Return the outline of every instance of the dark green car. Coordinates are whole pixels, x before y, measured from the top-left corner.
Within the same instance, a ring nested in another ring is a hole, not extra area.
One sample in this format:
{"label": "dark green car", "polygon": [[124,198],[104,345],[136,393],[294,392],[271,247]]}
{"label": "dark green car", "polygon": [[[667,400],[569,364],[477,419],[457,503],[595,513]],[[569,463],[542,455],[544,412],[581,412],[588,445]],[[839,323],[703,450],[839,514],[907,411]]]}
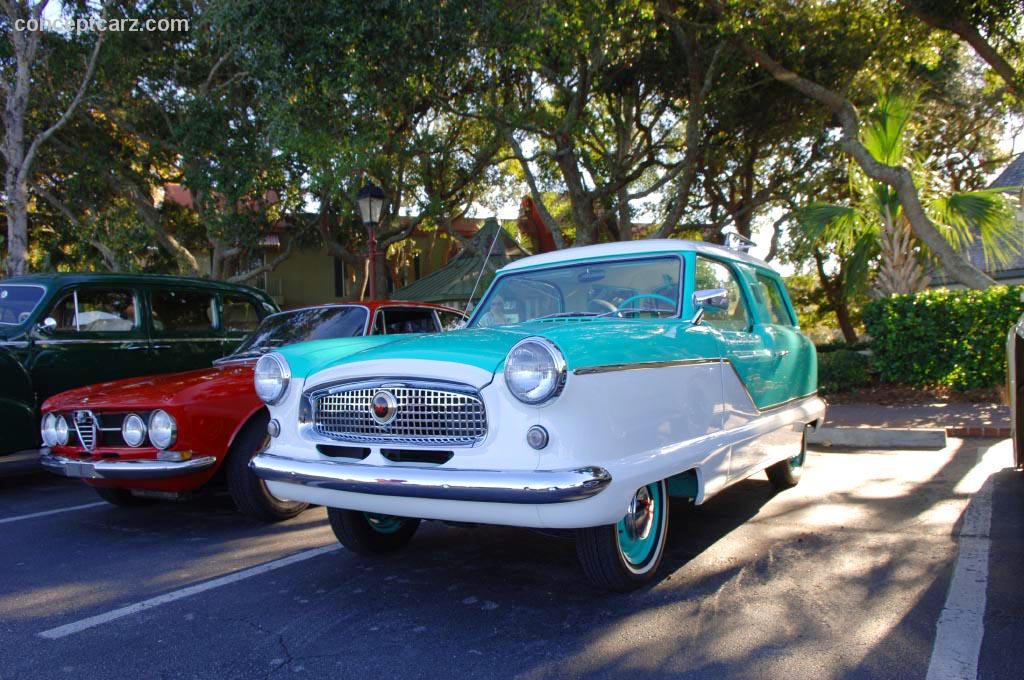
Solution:
{"label": "dark green car", "polygon": [[279,310],[268,294],[250,287],[198,279],[164,276],[105,274],[48,274],[16,277],[0,281],[0,432],[0,457],[39,446],[38,406],[51,395],[83,385],[156,373],[176,372],[208,366],[212,360],[227,354],[267,315]]}

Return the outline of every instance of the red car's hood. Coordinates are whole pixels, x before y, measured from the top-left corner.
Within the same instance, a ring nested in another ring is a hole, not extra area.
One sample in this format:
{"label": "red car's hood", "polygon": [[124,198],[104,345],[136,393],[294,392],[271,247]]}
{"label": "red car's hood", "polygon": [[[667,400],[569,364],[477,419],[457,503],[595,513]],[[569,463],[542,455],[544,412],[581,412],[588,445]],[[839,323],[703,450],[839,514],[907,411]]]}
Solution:
{"label": "red car's hood", "polygon": [[102,383],[66,391],[48,399],[43,406],[45,411],[87,407],[95,409],[141,410],[162,407],[174,404],[188,404],[198,400],[251,398],[258,402],[253,385],[253,374],[255,359],[251,362],[237,363],[186,372],[149,376]]}

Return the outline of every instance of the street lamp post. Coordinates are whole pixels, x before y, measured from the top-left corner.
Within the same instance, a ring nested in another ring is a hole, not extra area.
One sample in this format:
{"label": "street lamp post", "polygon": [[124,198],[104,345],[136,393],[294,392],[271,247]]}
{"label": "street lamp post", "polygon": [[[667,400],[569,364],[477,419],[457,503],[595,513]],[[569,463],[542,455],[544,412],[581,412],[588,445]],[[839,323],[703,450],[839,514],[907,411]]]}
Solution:
{"label": "street lamp post", "polygon": [[357,200],[363,223],[367,229],[368,235],[369,267],[369,299],[377,299],[376,283],[377,245],[375,230],[380,220],[380,216],[385,197],[383,190],[378,186],[369,181],[358,191]]}

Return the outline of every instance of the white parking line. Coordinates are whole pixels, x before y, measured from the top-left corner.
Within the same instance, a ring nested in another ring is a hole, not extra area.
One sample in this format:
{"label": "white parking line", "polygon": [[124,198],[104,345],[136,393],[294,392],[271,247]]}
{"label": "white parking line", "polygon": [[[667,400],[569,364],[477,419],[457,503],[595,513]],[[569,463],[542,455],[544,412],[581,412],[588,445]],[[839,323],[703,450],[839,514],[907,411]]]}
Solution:
{"label": "white parking line", "polygon": [[0,519],[0,524],[3,524],[46,516],[105,505],[108,503],[102,501],[96,502],[62,508],[12,517]]}
{"label": "white parking line", "polygon": [[937,623],[935,640],[927,673],[926,680],[976,680],[984,631],[992,507],[993,472],[999,468],[993,455],[998,445],[989,449],[979,463],[958,486],[957,491],[971,483],[970,479],[985,475],[983,482],[973,495],[966,510],[959,534],[959,550],[946,601]]}
{"label": "white parking line", "polygon": [[283,558],[168,593],[78,621],[40,632],[37,636],[48,639],[57,639],[149,609],[255,576],[342,549],[340,543],[308,550]]}

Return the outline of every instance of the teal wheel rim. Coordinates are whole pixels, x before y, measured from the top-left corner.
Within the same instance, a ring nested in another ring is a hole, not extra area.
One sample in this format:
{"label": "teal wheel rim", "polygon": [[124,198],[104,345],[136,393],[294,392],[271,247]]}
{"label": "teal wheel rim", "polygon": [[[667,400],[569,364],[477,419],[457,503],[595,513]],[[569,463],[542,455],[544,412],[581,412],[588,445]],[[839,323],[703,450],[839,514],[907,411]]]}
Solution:
{"label": "teal wheel rim", "polygon": [[634,496],[626,516],[616,524],[617,539],[623,558],[633,567],[640,567],[646,564],[655,553],[660,538],[659,534],[662,522],[663,500],[660,482],[641,487]]}
{"label": "teal wheel rim", "polygon": [[392,534],[398,531],[402,527],[404,520],[398,517],[364,512],[363,514],[369,526],[375,531],[382,534]]}
{"label": "teal wheel rim", "polygon": [[789,467],[793,469],[800,468],[804,465],[805,457],[805,453],[801,452],[800,454],[789,459],[788,458]]}

